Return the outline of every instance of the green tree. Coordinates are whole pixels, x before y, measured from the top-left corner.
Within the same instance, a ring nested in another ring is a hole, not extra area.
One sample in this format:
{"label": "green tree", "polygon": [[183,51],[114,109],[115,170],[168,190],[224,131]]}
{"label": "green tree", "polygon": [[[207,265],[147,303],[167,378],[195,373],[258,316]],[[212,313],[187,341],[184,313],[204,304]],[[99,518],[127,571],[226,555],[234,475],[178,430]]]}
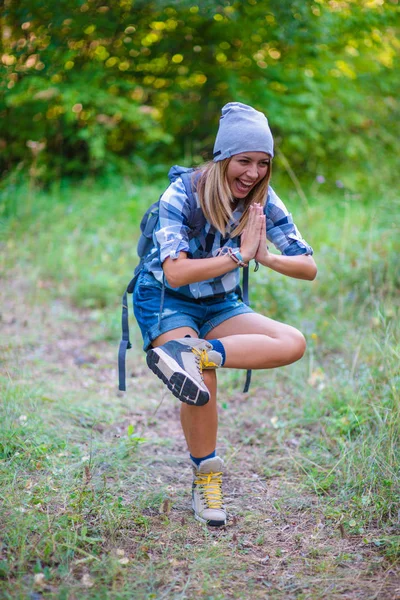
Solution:
{"label": "green tree", "polygon": [[399,102],[396,92],[399,83],[398,0],[287,0],[279,2],[253,0],[212,2],[119,0],[108,5],[96,0],[23,0],[6,0],[2,18],[2,63],[5,74],[0,83],[0,168],[3,175],[18,167],[29,168],[36,177],[45,180],[64,175],[83,176],[89,172],[126,171],[181,159],[197,162],[209,157],[222,104],[234,100],[248,102],[267,113],[280,149],[296,168],[327,173],[329,169],[345,163],[361,168],[373,168],[378,154],[382,158],[395,152],[397,146]]}

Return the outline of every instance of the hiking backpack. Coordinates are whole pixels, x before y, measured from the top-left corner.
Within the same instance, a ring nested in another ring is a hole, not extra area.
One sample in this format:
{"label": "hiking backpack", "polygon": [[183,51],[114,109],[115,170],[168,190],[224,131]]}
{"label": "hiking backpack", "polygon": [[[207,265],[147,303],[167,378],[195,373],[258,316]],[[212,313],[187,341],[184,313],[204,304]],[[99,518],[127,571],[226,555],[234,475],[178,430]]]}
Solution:
{"label": "hiking backpack", "polygon": [[[128,294],[133,294],[138,277],[145,263],[155,256],[151,251],[153,247],[153,233],[157,225],[159,217],[159,206],[161,195],[159,199],[150,206],[143,216],[140,225],[141,234],[137,246],[137,251],[139,262],[134,271],[133,276],[122,297],[122,316],[121,320],[122,330],[122,337],[119,347],[118,357],[119,391],[126,391],[126,351],[132,347],[129,336]],[[205,217],[198,203],[195,193],[196,185],[200,172],[193,168],[187,168],[176,165],[170,168],[168,175],[171,184],[180,176],[184,184],[189,206],[188,224],[190,229],[189,238],[197,237],[205,223]],[[243,290],[239,290],[245,303],[249,306],[248,283],[248,268],[243,268]],[[247,370],[245,384],[243,392],[247,392],[249,388],[251,379],[251,370]],[[163,283],[161,304],[163,301],[165,287]]]}

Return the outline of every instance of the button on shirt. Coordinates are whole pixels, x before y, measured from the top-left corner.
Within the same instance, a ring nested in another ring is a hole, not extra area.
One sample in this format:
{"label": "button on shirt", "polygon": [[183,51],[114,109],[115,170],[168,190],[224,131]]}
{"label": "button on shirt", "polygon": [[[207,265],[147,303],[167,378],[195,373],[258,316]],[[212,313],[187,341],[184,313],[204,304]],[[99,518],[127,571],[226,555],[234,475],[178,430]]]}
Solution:
{"label": "button on shirt", "polygon": [[[240,236],[230,237],[230,233],[237,226],[244,209],[243,200],[239,202],[223,235],[204,219],[204,225],[196,238],[190,236],[189,213],[189,203],[183,180],[179,178],[169,186],[160,199],[159,222],[153,235],[154,246],[144,266],[145,270],[153,275],[158,285],[162,286],[163,282],[162,264],[166,258],[177,259],[180,252],[186,252],[189,258],[197,259],[215,257],[221,247],[240,248]],[[283,255],[312,255],[313,251],[303,238],[294,223],[291,215],[270,186],[265,207],[267,238]],[[165,287],[190,298],[205,298],[218,294],[231,292],[239,285],[240,269],[236,269],[215,278],[190,284],[176,288],[171,288],[165,279]]]}

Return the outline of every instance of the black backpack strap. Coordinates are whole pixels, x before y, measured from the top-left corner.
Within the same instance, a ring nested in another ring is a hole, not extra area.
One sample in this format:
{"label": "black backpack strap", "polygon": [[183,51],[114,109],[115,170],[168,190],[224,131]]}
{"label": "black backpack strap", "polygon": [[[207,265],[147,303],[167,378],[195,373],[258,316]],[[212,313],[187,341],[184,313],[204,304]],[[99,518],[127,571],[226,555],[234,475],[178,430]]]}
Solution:
{"label": "black backpack strap", "polygon": [[242,288],[243,302],[248,306],[250,306],[249,295],[249,267],[245,268],[243,268],[242,281]]}
{"label": "black backpack strap", "polygon": [[243,393],[247,393],[249,390],[251,382],[252,371],[253,370],[249,369],[246,371],[246,375],[245,384],[243,389]]}
{"label": "black backpack strap", "polygon": [[[246,305],[250,307],[249,294],[249,267],[243,269],[242,284],[243,290],[243,300]],[[252,371],[247,369],[246,374],[246,378],[243,393],[247,393],[250,387]]]}
{"label": "black backpack strap", "polygon": [[128,302],[127,298],[128,288],[124,294],[122,300],[122,316],[121,320],[122,328],[122,338],[119,346],[118,359],[119,388],[120,391],[126,391],[126,351],[132,347],[129,337],[128,307]]}

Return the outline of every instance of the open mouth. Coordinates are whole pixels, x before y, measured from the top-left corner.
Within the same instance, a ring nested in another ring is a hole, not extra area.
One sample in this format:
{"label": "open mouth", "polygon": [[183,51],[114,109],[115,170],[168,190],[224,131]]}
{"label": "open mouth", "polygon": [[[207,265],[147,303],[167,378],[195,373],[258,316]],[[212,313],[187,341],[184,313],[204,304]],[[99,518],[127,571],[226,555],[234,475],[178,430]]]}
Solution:
{"label": "open mouth", "polygon": [[254,181],[253,183],[249,183],[241,181],[240,179],[236,179],[235,181],[236,187],[237,188],[239,192],[247,194],[252,188],[254,185]]}

